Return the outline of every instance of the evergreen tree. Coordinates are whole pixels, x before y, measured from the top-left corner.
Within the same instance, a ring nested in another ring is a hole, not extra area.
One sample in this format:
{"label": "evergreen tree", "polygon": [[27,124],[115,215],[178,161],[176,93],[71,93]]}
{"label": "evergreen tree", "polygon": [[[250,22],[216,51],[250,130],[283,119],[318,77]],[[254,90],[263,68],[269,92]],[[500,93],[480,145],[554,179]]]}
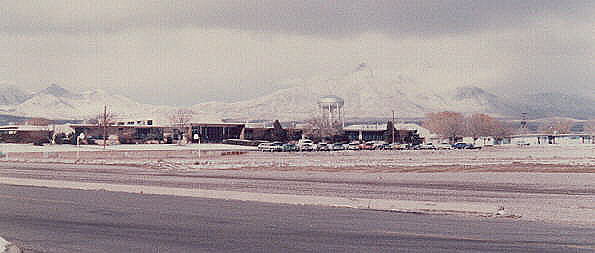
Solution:
{"label": "evergreen tree", "polygon": [[287,140],[287,131],[283,129],[279,121],[280,120],[275,120],[273,124],[272,137],[273,141],[277,141],[286,142]]}
{"label": "evergreen tree", "polygon": [[399,142],[398,139],[397,133],[395,130],[394,124],[392,121],[388,121],[387,125],[387,129],[384,134],[384,138],[387,143],[392,143],[393,141],[393,133],[394,135],[394,142]]}

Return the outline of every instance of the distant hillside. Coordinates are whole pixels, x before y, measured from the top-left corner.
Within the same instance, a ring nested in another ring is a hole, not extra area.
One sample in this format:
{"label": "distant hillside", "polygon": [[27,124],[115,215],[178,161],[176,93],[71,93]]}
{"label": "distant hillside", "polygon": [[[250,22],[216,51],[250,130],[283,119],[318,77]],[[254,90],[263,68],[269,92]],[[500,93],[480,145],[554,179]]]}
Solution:
{"label": "distant hillside", "polygon": [[5,87],[0,87],[0,105],[16,105],[22,103],[28,99],[32,95],[14,86],[3,86]]}
{"label": "distant hillside", "polygon": [[[588,119],[595,118],[595,97],[557,93],[516,94],[501,96],[474,86],[466,86],[446,91],[438,91],[423,83],[418,82],[401,73],[390,71],[378,71],[368,68],[364,63],[351,72],[337,77],[316,77],[304,80],[298,79],[286,81],[280,86],[289,88],[274,91],[267,95],[253,99],[231,103],[217,102],[201,103],[191,107],[197,119],[267,120],[297,121],[307,119],[313,116],[316,111],[318,97],[326,95],[337,95],[345,100],[345,116],[352,119],[373,118],[389,118],[394,110],[399,118],[421,118],[428,112],[453,111],[465,113],[485,113],[499,117],[519,118],[521,113],[527,113],[530,118],[557,117],[569,117],[579,119]],[[55,84],[30,95],[14,87],[5,87],[0,98],[0,114],[29,117],[41,117],[53,119],[87,119],[95,117],[101,112],[104,105],[109,105],[112,112],[121,117],[151,118],[165,120],[170,112],[177,108],[170,106],[158,106],[139,103],[123,96],[96,89],[83,92],[73,92]]]}
{"label": "distant hillside", "polygon": [[549,92],[551,93],[543,93],[529,94],[517,96],[511,101],[508,102],[519,112],[525,112],[533,118],[554,117],[568,117],[578,119],[591,119],[595,118],[595,99],[578,95],[570,95],[559,93]]}
{"label": "distant hillside", "polygon": [[[47,88],[18,100],[14,99],[15,103],[5,105],[0,107],[0,113],[17,116],[28,117],[39,117],[53,119],[76,120],[93,118],[102,112],[104,105],[109,105],[111,113],[121,117],[152,117],[156,115],[163,118],[173,108],[165,106],[157,106],[142,104],[120,95],[115,95],[99,89],[86,91],[78,93],[70,91],[56,84],[53,84]],[[10,97],[17,97],[13,94],[21,94],[17,92],[13,92]]]}
{"label": "distant hillside", "polygon": [[478,87],[468,86],[445,92],[438,92],[428,88],[403,74],[391,72],[374,71],[364,66],[360,66],[354,71],[343,76],[331,78],[314,78],[307,80],[291,80],[283,86],[293,87],[276,91],[268,95],[259,98],[233,103],[223,103],[217,102],[200,104],[193,107],[195,111],[200,111],[206,113],[218,113],[228,118],[247,119],[257,118],[263,119],[302,120],[312,116],[316,109],[316,101],[321,96],[332,94],[342,97],[345,101],[345,111],[346,117],[353,118],[376,117],[388,117],[394,109],[400,117],[406,117],[410,118],[423,117],[425,113],[448,110],[466,113],[487,113],[497,116],[516,115],[517,109],[499,97]]}
{"label": "distant hillside", "polygon": [[17,116],[0,114],[0,125],[7,125],[13,123],[17,123],[22,122],[26,120],[31,119],[26,117],[21,117]]}

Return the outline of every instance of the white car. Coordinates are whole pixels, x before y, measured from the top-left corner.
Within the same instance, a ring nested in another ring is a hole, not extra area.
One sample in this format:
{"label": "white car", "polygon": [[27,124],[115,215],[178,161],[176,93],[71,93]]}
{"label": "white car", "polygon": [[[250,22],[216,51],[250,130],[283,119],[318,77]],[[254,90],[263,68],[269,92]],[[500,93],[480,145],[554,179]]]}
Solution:
{"label": "white car", "polygon": [[313,151],[315,148],[313,141],[308,139],[300,139],[297,145],[300,151]]}
{"label": "white car", "polygon": [[331,149],[330,150],[330,145],[327,143],[323,142],[316,144],[316,150],[319,151],[330,151]]}
{"label": "white car", "polygon": [[348,150],[359,150],[361,149],[360,146],[361,145],[359,141],[355,141],[350,143],[349,143],[347,147]]}
{"label": "white car", "polygon": [[441,150],[449,150],[453,149],[452,145],[448,143],[442,143],[435,145],[436,149]]}
{"label": "white car", "polygon": [[274,142],[270,143],[263,143],[259,144],[257,148],[259,151],[268,152],[279,152],[283,151],[283,143],[279,142]]}
{"label": "white car", "polygon": [[431,143],[427,143],[423,144],[420,144],[417,148],[417,149],[424,150],[435,150],[437,149],[436,146],[435,146]]}

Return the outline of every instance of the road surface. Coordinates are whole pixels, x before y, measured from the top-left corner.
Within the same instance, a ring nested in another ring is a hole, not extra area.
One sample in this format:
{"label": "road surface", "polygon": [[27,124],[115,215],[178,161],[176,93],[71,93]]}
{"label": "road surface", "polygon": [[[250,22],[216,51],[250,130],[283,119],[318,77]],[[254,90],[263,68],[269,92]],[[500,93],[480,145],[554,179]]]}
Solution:
{"label": "road surface", "polygon": [[249,202],[121,193],[101,191],[87,191],[0,185],[0,236],[16,243],[24,248],[26,252],[297,252],[594,252],[595,248],[592,236],[595,232],[592,226],[577,226],[555,225],[514,220],[450,216],[438,216],[324,207],[279,205]]}

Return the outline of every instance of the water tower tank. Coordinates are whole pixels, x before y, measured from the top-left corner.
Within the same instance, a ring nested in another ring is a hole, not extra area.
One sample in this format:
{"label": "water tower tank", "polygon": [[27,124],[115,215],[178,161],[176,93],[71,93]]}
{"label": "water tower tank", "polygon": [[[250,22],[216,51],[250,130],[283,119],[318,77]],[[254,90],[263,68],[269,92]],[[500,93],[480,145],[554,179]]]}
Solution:
{"label": "water tower tank", "polygon": [[318,102],[318,106],[325,124],[329,126],[339,125],[344,126],[343,112],[344,100],[338,96],[332,95],[326,95],[328,96],[323,96],[319,98]]}

